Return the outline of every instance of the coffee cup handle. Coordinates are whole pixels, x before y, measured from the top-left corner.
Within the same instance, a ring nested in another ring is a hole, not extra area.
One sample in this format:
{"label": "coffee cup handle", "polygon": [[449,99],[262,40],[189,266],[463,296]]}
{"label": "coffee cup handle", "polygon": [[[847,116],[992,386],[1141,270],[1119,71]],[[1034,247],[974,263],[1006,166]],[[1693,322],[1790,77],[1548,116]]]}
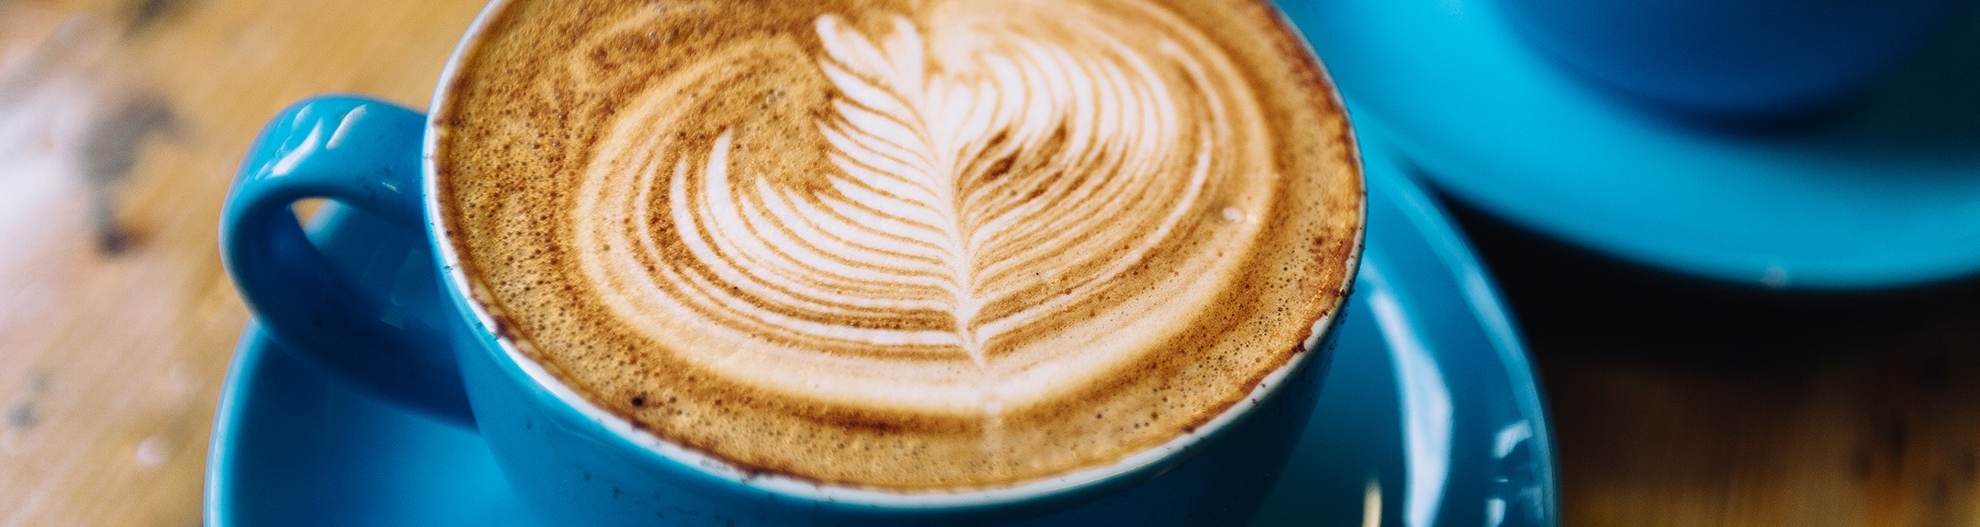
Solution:
{"label": "coffee cup handle", "polygon": [[380,317],[389,312],[380,286],[364,284],[336,269],[307,237],[290,206],[304,198],[325,198],[375,215],[392,226],[426,239],[421,157],[424,117],[417,112],[379,101],[347,96],[328,96],[302,101],[281,112],[266,125],[244,160],[221,217],[222,258],[239,291],[277,342],[290,352],[374,393],[461,425],[472,426],[473,421],[448,335],[433,324],[389,323]]}

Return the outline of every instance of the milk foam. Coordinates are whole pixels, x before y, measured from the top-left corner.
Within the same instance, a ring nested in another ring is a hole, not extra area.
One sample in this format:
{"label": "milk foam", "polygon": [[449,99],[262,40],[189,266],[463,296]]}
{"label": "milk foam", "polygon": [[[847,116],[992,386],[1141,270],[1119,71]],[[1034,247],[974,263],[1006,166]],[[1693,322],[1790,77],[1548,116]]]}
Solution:
{"label": "milk foam", "polygon": [[1341,302],[1360,225],[1360,190],[1343,115],[1298,42],[1263,5],[1250,0],[911,1],[739,4],[733,2],[588,0],[572,4],[518,0],[474,57],[442,121],[441,198],[467,275],[490,292],[479,300],[514,333],[521,349],[597,403],[659,436],[743,466],[823,482],[896,489],[958,489],[1008,485],[1112,462],[1211,420],[1303,348],[1315,323]]}
{"label": "milk foam", "polygon": [[[729,376],[804,396],[930,411],[991,407],[1057,392],[997,386],[1034,379],[1026,371],[1055,371],[1053,382],[1080,382],[1120,361],[1080,354],[1137,352],[1109,346],[1062,350],[1024,364],[997,365],[1002,338],[1076,307],[1093,307],[1095,293],[1149,258],[1200,204],[1219,145],[1229,151],[1234,124],[1222,107],[1224,94],[1189,91],[1219,86],[1205,77],[1202,61],[1168,39],[1151,49],[1137,49],[1120,40],[1102,14],[1060,7],[1006,7],[955,10],[932,19],[929,39],[907,17],[892,15],[888,34],[866,36],[832,13],[818,17],[814,28],[825,53],[816,58],[819,73],[831,81],[831,112],[814,123],[830,165],[816,173],[750,177],[733,173],[734,127],[725,127],[706,150],[676,138],[673,122],[694,111],[662,89],[624,111],[584,177],[574,217],[582,267],[618,316],[660,339],[677,338],[679,324],[786,335],[799,346],[762,346],[745,359],[718,348],[685,348]],[[972,362],[976,370],[918,383],[913,366],[930,349]],[[624,223],[658,215],[673,224],[672,239]],[[920,313],[946,318],[934,327],[888,325]],[[668,244],[684,248],[687,258],[666,258]],[[1234,239],[1221,249],[1240,255],[1243,243]],[[1041,296],[1039,284],[1066,283]],[[1167,79],[1157,68],[1181,74]]]}

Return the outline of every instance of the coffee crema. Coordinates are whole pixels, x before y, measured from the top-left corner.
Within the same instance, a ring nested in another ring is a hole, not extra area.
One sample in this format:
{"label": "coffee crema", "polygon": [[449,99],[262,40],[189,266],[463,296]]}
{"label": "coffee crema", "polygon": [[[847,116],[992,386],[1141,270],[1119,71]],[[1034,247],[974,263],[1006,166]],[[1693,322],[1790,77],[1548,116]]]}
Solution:
{"label": "coffee crema", "polygon": [[463,62],[440,118],[438,168],[444,220],[477,296],[524,352],[592,402],[659,436],[743,467],[826,483],[899,490],[959,490],[1005,486],[1106,464],[1188,433],[1249,395],[1262,379],[1312,344],[1316,322],[1340,306],[1362,223],[1360,179],[1343,113],[1305,47],[1272,10],[1251,0],[764,1],[523,1],[504,7]]}

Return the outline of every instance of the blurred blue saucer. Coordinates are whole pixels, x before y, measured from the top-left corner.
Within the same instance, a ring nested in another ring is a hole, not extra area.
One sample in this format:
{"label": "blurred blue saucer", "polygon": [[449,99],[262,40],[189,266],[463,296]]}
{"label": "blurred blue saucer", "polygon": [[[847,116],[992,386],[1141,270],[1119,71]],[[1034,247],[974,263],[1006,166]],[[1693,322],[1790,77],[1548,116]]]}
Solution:
{"label": "blurred blue saucer", "polygon": [[1453,196],[1530,229],[1614,256],[1679,273],[1778,288],[1859,289],[1915,285],[1980,273],[1980,8],[1949,39],[1884,80],[1857,102],[1794,122],[1754,128],[1690,120],[1617,96],[1556,65],[1514,31],[1493,0],[1298,0],[1282,6],[1313,44],[1343,92],[1359,132],[1395,147],[1401,157]]}

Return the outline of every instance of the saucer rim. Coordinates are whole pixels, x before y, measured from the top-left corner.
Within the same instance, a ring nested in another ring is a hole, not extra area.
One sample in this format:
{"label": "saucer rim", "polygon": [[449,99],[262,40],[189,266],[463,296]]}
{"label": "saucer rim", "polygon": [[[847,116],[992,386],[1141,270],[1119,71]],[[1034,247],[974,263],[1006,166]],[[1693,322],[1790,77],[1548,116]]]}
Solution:
{"label": "saucer rim", "polygon": [[[1358,129],[1394,148],[1422,178],[1461,201],[1528,230],[1634,264],[1691,277],[1764,288],[1821,291],[1856,291],[1926,285],[1980,275],[1980,230],[1952,228],[1980,215],[1980,185],[1936,185],[1930,189],[1954,191],[1966,201],[1919,204],[1869,196],[1879,190],[1913,196],[1930,194],[1923,186],[1887,183],[1980,172],[1980,161],[1928,164],[1912,158],[1836,160],[1814,154],[1822,137],[1774,143],[1734,138],[1698,140],[1700,128],[1627,99],[1565,69],[1525,40],[1492,0],[1343,0],[1286,5],[1290,18],[1305,29],[1321,59],[1333,69]],[[1696,214],[1695,203],[1634,195],[1624,199],[1586,185],[1561,183],[1596,173],[1617,181],[1659,183],[1645,170],[1571,163],[1545,151],[1573,150],[1575,144],[1632,147],[1647,159],[1676,160],[1729,177],[1684,179],[1690,194],[1768,192],[1797,201],[1791,206]],[[1542,88],[1539,120],[1566,116],[1601,125],[1596,131],[1622,131],[1643,137],[1537,135],[1484,128],[1488,94],[1513,88]],[[1824,208],[1838,203],[1888,212],[1900,209],[1911,219],[1874,232],[1821,231],[1839,237],[1818,242],[1789,240],[1815,231],[1795,226],[1837,211]],[[1935,44],[1913,55],[1914,62],[1980,33],[1980,9],[1971,9]],[[1481,68],[1511,65],[1506,75],[1485,75],[1464,86],[1430,83],[1422,72]],[[1449,99],[1455,96],[1477,101],[1468,112],[1425,116],[1426,110],[1392,101]],[[1858,178],[1849,188],[1772,181],[1776,175]],[[1372,31],[1410,35],[1374,42]],[[1430,54],[1449,60],[1431,65],[1420,59]],[[1911,71],[1898,67],[1888,79],[1900,79]],[[1863,130],[1861,123],[1836,127],[1840,131]],[[1572,201],[1595,202],[1590,206],[1562,207]],[[1917,177],[1868,177],[1873,172]],[[1865,247],[1861,250],[1826,250],[1822,247]],[[1874,87],[1865,100],[1882,100]],[[1539,155],[1521,156],[1485,152],[1519,152]],[[1379,68],[1361,62],[1385,59]],[[1704,152],[1695,158],[1670,154]],[[1461,139],[1472,146],[1448,144]]]}
{"label": "saucer rim", "polygon": [[[1360,140],[1366,172],[1389,180],[1396,204],[1402,208],[1412,230],[1434,253],[1456,282],[1457,292],[1467,303],[1466,309],[1489,342],[1510,388],[1513,401],[1531,427],[1536,484],[1543,494],[1539,497],[1545,525],[1559,525],[1559,467],[1552,418],[1538,370],[1518,324],[1495,278],[1444,206],[1430,192],[1426,184],[1411,175],[1416,173],[1387,149],[1386,140],[1362,136]],[[1363,130],[1357,123],[1357,134]]]}

